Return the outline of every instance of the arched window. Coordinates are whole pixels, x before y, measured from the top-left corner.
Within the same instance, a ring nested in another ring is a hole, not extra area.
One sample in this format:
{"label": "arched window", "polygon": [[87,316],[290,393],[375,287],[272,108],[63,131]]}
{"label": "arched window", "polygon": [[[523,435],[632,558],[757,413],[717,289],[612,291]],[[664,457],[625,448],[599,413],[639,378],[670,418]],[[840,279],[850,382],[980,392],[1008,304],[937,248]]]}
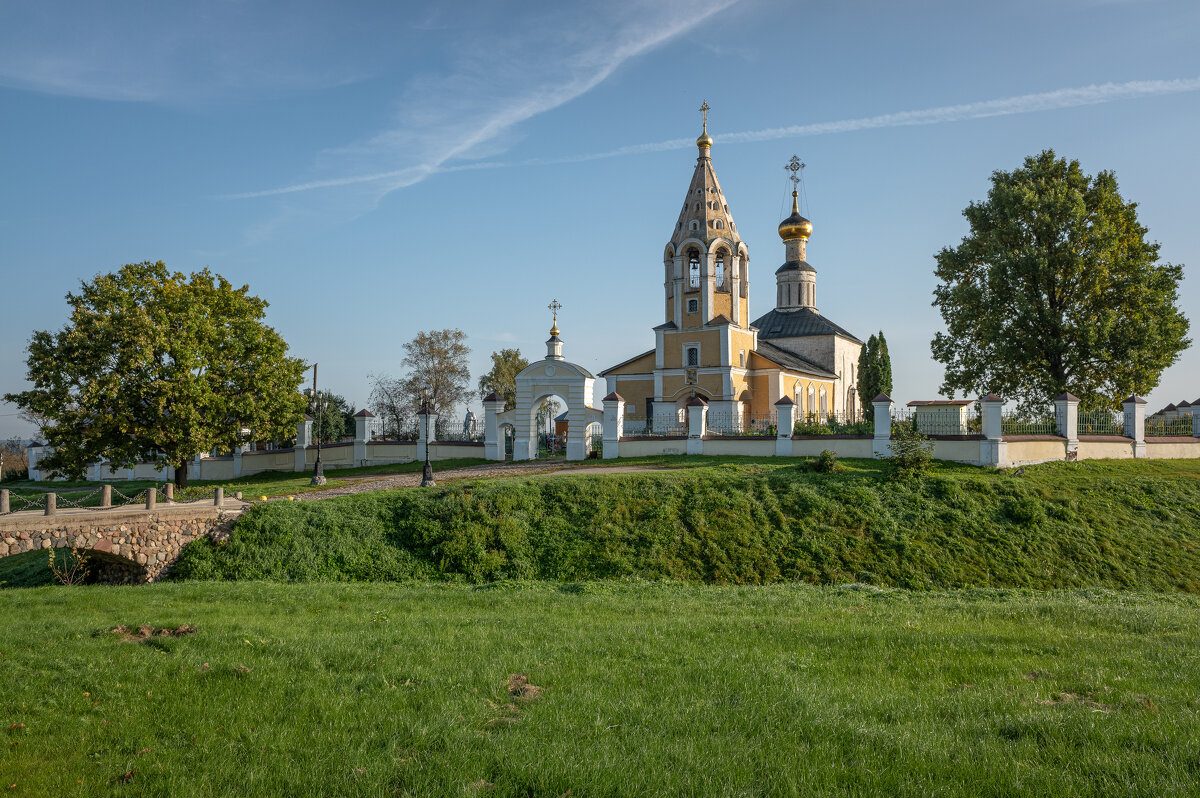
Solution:
{"label": "arched window", "polygon": [[807,394],[808,394],[806,408],[808,415],[815,415],[816,411],[816,395],[815,388],[810,384]]}
{"label": "arched window", "polygon": [[699,252],[694,247],[688,250],[689,286],[697,289],[700,285],[700,267]]}
{"label": "arched window", "polygon": [[699,352],[697,347],[688,347],[687,352],[687,366],[691,368],[698,367],[699,363]]}
{"label": "arched window", "polygon": [[727,253],[724,249],[720,249],[716,254],[715,265],[714,269],[715,273],[715,282],[718,289],[724,288],[725,282],[725,265]]}
{"label": "arched window", "polygon": [[796,406],[795,410],[798,418],[803,418],[804,399],[802,385],[798,380],[794,385],[793,390],[793,398]]}
{"label": "arched window", "polygon": [[828,411],[827,402],[827,391],[823,388],[820,392],[820,413],[823,420],[826,416]]}
{"label": "arched window", "polygon": [[717,219],[713,222],[715,229],[723,229],[723,221],[719,219]]}

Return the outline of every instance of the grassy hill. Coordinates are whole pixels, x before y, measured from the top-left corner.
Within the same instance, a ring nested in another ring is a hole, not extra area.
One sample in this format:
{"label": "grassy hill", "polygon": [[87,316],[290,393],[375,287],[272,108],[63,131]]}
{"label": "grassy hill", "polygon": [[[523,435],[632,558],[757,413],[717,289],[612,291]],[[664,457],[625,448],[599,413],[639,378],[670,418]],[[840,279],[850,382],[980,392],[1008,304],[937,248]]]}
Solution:
{"label": "grassy hill", "polygon": [[702,465],[658,473],[570,475],[462,482],[431,490],[398,490],[312,502],[272,503],[254,508],[240,520],[232,540],[220,547],[207,541],[188,547],[173,573],[175,578],[297,581],[460,580],[480,582],[510,579],[586,580],[629,576],[723,584],[799,581],[826,584],[858,582],[920,589],[971,586],[1049,588],[1103,587],[1200,593],[1200,461],[1119,461],[1048,464],[1013,473],[942,464],[926,479],[908,482],[888,480],[885,465],[852,460],[841,474],[817,474],[789,460],[746,461]]}

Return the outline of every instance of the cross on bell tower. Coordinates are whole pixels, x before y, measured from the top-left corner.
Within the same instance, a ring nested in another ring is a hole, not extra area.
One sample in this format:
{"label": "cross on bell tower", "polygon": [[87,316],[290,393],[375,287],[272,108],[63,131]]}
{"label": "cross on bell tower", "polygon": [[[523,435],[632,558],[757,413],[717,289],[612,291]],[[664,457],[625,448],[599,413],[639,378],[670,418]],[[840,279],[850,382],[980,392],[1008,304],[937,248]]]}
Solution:
{"label": "cross on bell tower", "polygon": [[552,311],[553,316],[552,327],[550,330],[550,337],[547,341],[547,358],[554,360],[563,360],[562,349],[562,342],[559,336],[560,331],[557,326],[557,311],[561,309],[562,305],[556,299],[552,299],[551,303],[546,307]]}

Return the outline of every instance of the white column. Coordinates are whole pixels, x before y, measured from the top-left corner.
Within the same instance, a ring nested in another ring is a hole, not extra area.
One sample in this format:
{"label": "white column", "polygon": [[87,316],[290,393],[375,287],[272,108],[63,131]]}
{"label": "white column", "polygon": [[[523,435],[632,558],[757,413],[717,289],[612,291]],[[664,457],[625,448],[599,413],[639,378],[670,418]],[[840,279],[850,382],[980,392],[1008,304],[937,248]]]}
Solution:
{"label": "white column", "polygon": [[306,415],[302,421],[298,423],[296,442],[294,448],[294,472],[303,472],[307,469],[306,454],[306,449],[312,442],[313,419]]}
{"label": "white column", "polygon": [[690,401],[687,406],[687,411],[689,415],[689,426],[686,447],[687,454],[703,454],[703,439],[706,429],[706,418],[708,410],[708,404],[701,399],[697,398]]}
{"label": "white column", "polygon": [[28,476],[31,481],[40,481],[41,477],[40,470],[37,465],[42,447],[39,445],[32,445],[27,446],[28,471]]}
{"label": "white column", "polygon": [[586,443],[585,439],[587,423],[587,399],[580,385],[571,385],[566,398],[568,405],[568,428],[565,452],[565,459],[569,461],[577,461],[586,459]]}
{"label": "white column", "polygon": [[355,434],[353,450],[354,466],[364,465],[367,458],[367,443],[371,437],[371,420],[375,417],[368,410],[364,409],[354,415],[355,427]]}
{"label": "white column", "polygon": [[485,459],[495,461],[503,461],[505,456],[503,438],[498,420],[498,414],[504,411],[506,403],[503,397],[493,391],[483,402],[485,414]]}
{"label": "white column", "polygon": [[891,415],[893,403],[892,399],[885,394],[879,394],[872,402],[874,419],[873,452],[876,457],[888,457],[891,453]]}
{"label": "white column", "polygon": [[1124,420],[1124,436],[1133,439],[1133,452],[1135,458],[1144,458],[1146,454],[1145,433],[1145,410],[1146,400],[1136,395],[1132,395],[1123,402]]}
{"label": "white column", "polygon": [[1068,392],[1065,392],[1054,400],[1058,434],[1067,439],[1067,451],[1069,460],[1072,452],[1078,452],[1078,407],[1079,399]]}
{"label": "white column", "polygon": [[981,443],[980,460],[982,465],[1001,467],[1007,463],[1006,447],[1002,437],[1002,414],[1004,399],[994,394],[989,394],[980,400],[982,409],[982,426],[984,439]]}
{"label": "white column", "polygon": [[614,391],[604,397],[603,402],[604,419],[603,426],[603,459],[614,459],[619,457],[619,441],[623,434],[623,419],[625,407],[625,403],[622,397]]}
{"label": "white column", "polygon": [[795,423],[795,402],[789,397],[785,396],[775,403],[777,418],[776,456],[792,456],[792,444],[791,439]]}

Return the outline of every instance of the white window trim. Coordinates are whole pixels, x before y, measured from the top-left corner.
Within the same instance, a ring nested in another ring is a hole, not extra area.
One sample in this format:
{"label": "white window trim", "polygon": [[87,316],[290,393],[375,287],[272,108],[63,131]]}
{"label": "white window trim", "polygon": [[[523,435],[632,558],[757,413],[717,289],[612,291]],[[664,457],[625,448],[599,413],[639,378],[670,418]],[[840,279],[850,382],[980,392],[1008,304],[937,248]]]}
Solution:
{"label": "white window trim", "polygon": [[[683,343],[682,352],[682,361],[684,369],[699,368],[702,361],[701,345],[697,342]],[[687,352],[690,348],[696,350],[696,366],[689,365]]]}

